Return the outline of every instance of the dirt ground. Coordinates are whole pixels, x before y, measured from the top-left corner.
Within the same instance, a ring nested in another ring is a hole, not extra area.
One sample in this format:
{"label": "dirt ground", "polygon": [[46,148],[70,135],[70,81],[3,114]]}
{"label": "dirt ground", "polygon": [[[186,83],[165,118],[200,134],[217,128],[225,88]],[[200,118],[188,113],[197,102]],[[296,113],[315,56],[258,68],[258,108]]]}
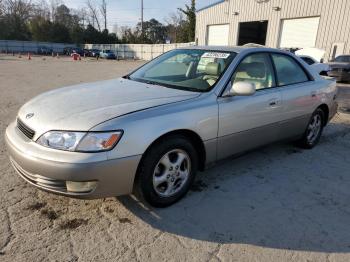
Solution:
{"label": "dirt ground", "polygon": [[30,62],[24,58],[0,56],[0,256],[0,261],[258,261],[316,261],[350,261],[350,153],[350,87],[342,84],[339,97],[343,113],[339,113],[325,130],[319,145],[312,150],[301,150],[289,144],[272,145],[235,159],[226,160],[198,175],[197,180],[190,193],[182,201],[166,209],[149,208],[131,196],[88,201],[69,199],[40,191],[24,182],[11,167],[4,146],[4,132],[6,127],[16,116],[16,112],[23,103],[38,94],[57,87],[83,82],[114,78],[123,74],[143,63],[132,61],[128,62],[84,60],[78,63],[66,58],[57,59],[50,57],[44,59],[35,56]]}

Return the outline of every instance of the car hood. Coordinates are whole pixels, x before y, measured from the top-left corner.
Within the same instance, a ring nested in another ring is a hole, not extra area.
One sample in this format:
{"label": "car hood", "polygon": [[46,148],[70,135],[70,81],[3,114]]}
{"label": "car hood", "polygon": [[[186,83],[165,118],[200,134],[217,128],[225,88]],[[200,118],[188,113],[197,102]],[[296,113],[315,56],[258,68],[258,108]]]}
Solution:
{"label": "car hood", "polygon": [[18,116],[26,125],[34,130],[38,135],[51,130],[87,131],[98,124],[107,120],[137,111],[166,104],[177,102],[197,97],[200,93],[185,91],[137,82],[121,78],[111,80],[84,84],[80,84],[75,86],[61,88],[41,94],[23,105],[19,112]]}

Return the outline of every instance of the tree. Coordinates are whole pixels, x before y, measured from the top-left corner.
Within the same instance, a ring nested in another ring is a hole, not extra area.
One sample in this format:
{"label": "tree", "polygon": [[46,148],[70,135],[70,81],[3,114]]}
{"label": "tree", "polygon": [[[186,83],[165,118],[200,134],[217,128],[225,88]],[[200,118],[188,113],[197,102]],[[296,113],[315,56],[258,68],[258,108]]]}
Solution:
{"label": "tree", "polygon": [[191,6],[185,5],[185,9],[179,8],[177,9],[180,11],[184,14],[185,14],[186,18],[187,18],[185,28],[184,28],[186,32],[187,36],[187,42],[190,42],[195,40],[195,36],[196,18],[196,13],[195,0],[191,0]]}
{"label": "tree", "polygon": [[[119,43],[116,34],[108,32],[107,28],[102,31],[96,30],[88,21],[96,23],[96,19],[90,21],[86,9],[70,9],[59,0],[50,0],[50,5],[44,0],[38,0],[31,2],[31,0],[0,0],[0,39],[13,40],[29,40],[55,42],[64,42],[81,44],[84,43]],[[96,8],[96,16],[99,14]],[[108,24],[105,21],[105,26]]]}
{"label": "tree", "polygon": [[98,11],[94,3],[91,2],[91,0],[88,0],[87,3],[87,7],[89,11],[90,20],[89,23],[92,24],[93,27],[95,27],[95,22],[96,24],[99,32],[101,29],[99,17]]}
{"label": "tree", "polygon": [[70,13],[70,9],[66,6],[63,4],[56,8],[56,10],[54,18],[54,22],[65,26],[68,27],[72,25],[72,17]]}
{"label": "tree", "polygon": [[30,32],[28,28],[27,22],[31,15],[34,7],[31,2],[32,1],[26,0],[3,0],[1,3],[1,10],[2,16],[0,20],[1,21],[0,26],[1,30],[0,31],[0,36],[2,39],[25,40],[29,40],[31,36],[30,37]]}
{"label": "tree", "polygon": [[37,41],[50,41],[51,39],[52,23],[51,21],[44,18],[45,17],[35,16],[30,22],[30,29],[32,36],[32,40]]}
{"label": "tree", "polygon": [[106,0],[102,0],[101,4],[100,5],[100,10],[103,20],[104,24],[104,28],[106,31],[107,27],[107,4]]}
{"label": "tree", "polygon": [[171,42],[178,42],[178,33],[182,30],[181,25],[182,25],[184,21],[182,12],[178,11],[179,12],[173,12],[169,14],[168,18],[165,19],[168,25],[167,26],[167,30],[168,38],[169,36]]}
{"label": "tree", "polygon": [[142,36],[141,27],[141,23],[137,24],[135,32],[134,32],[136,40],[137,43],[141,43],[141,42],[150,44],[163,43],[165,42],[166,36],[166,27],[156,19],[153,18],[148,21],[144,21],[143,24],[143,38]]}

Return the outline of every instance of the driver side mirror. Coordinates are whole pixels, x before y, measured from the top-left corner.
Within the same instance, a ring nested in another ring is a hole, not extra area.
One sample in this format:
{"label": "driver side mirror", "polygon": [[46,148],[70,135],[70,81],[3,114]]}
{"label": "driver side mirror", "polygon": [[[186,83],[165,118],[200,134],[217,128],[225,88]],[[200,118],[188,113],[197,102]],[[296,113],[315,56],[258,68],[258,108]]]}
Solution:
{"label": "driver side mirror", "polygon": [[227,95],[230,96],[249,96],[255,94],[256,90],[255,84],[250,82],[246,82],[241,81],[234,83],[233,83],[230,89],[228,90]]}

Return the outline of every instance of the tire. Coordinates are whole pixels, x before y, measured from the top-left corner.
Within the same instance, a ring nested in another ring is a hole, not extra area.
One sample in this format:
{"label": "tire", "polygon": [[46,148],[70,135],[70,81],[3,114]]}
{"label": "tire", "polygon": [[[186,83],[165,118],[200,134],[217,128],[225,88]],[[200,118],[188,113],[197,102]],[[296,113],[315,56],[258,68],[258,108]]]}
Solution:
{"label": "tire", "polygon": [[155,207],[166,207],[171,205],[178,201],[185,196],[193,182],[198,168],[198,154],[191,142],[185,136],[170,136],[172,137],[167,137],[158,142],[149,149],[143,159],[138,170],[136,185],[136,194],[145,200],[151,205]]}
{"label": "tire", "polygon": [[322,109],[319,108],[315,110],[315,111],[312,115],[308,123],[307,127],[303,136],[297,143],[297,145],[305,149],[310,149],[314,147],[319,141],[322,134],[323,129],[325,122],[325,115]]}

